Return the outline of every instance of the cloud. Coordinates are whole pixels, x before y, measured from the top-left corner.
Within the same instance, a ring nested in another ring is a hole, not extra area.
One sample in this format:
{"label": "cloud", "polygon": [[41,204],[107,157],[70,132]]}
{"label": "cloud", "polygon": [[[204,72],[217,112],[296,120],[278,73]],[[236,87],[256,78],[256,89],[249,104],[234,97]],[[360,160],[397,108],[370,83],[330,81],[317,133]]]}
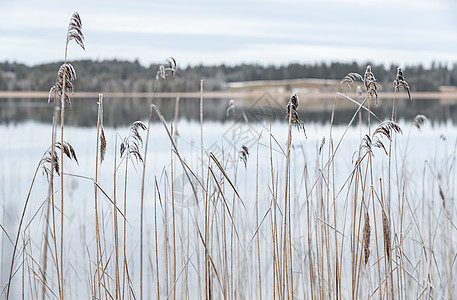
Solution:
{"label": "cloud", "polygon": [[104,58],[139,58],[145,63],[161,61],[163,55],[168,56],[178,52],[186,63],[258,61],[268,63],[284,62],[288,60],[300,60],[305,56],[314,61],[333,59],[374,59],[386,62],[411,59],[424,60],[444,60],[453,59],[452,51],[457,48],[456,23],[451,15],[455,6],[452,1],[405,0],[401,2],[390,0],[383,1],[359,0],[318,0],[214,1],[203,0],[190,2],[181,0],[171,2],[138,0],[126,1],[96,1],[82,0],[71,6],[62,5],[56,0],[40,2],[20,0],[4,4],[0,13],[0,37],[3,59],[14,59],[32,64],[60,59],[67,25],[73,9],[78,11],[82,18],[87,49],[86,53],[73,50],[69,57]]}

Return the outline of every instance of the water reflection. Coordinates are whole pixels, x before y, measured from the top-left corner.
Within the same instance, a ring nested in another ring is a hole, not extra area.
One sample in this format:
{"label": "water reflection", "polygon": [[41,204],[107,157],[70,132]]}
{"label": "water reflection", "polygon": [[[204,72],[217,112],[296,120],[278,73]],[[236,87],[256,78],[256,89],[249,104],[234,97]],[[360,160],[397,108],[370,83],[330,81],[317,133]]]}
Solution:
{"label": "water reflection", "polygon": [[[17,123],[31,120],[49,124],[52,119],[52,104],[43,99],[0,99],[0,124]],[[121,126],[130,124],[135,120],[146,120],[148,116],[151,99],[141,98],[122,99],[118,98],[104,98],[104,120],[105,126]],[[423,114],[431,121],[440,122],[457,121],[457,105],[450,103],[443,104],[439,99],[423,99],[411,101],[404,99],[399,99],[396,103],[397,119],[412,119],[419,114]],[[273,105],[269,103],[258,103],[249,100],[236,102],[234,111],[236,118],[243,118],[247,121],[254,122],[260,117],[275,120],[284,120],[285,108],[285,100],[281,99]],[[97,117],[97,99],[79,98],[73,100],[71,106],[66,111],[65,124],[79,126],[95,126]],[[320,106],[307,107],[306,103],[300,105],[301,110],[299,112],[302,119],[308,122],[326,123],[330,121],[334,99],[321,99]],[[214,121],[231,121],[233,116],[226,113],[231,99],[210,98],[204,100],[204,119]],[[200,99],[190,98],[180,98],[178,116],[188,120],[200,120]],[[334,124],[347,124],[357,109],[356,105],[346,103],[340,99],[337,104],[334,119]],[[175,116],[176,101],[172,99],[157,98],[155,102],[167,120],[172,120]],[[392,111],[392,100],[381,100],[378,106],[372,105],[372,111],[382,120],[390,118]],[[366,113],[362,111],[362,119],[366,120]],[[153,115],[153,120],[158,121],[157,117]]]}

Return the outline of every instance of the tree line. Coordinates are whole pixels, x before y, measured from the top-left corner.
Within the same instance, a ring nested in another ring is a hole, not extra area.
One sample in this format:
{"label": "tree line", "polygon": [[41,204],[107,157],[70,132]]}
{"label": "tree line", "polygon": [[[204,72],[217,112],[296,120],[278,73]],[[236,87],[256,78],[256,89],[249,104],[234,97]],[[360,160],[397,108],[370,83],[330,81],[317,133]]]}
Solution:
{"label": "tree line", "polygon": [[[363,75],[368,63],[361,63],[353,62],[349,63],[337,62],[327,63],[323,62],[310,64],[291,63],[286,65],[275,65],[243,64],[231,66],[222,64],[209,66],[202,65],[186,66],[179,69],[175,79],[162,81],[160,91],[190,92],[199,91],[201,78],[205,81],[205,91],[218,91],[227,89],[227,83],[239,81],[292,79],[301,78],[341,79],[350,72],[356,72]],[[78,77],[74,84],[76,91],[109,92],[152,92],[159,64],[152,64],[148,66],[141,65],[138,61],[112,60],[97,61],[91,60],[80,60],[72,63],[76,70]],[[29,66],[20,63],[4,61],[0,63],[0,90],[37,91],[46,91],[55,83],[57,71],[62,63],[58,62]],[[413,91],[438,91],[440,86],[445,85],[457,86],[457,62],[451,66],[434,63],[428,68],[421,65],[407,66],[402,66],[406,79]],[[378,81],[384,86],[391,85],[395,78],[397,65],[370,64]]]}

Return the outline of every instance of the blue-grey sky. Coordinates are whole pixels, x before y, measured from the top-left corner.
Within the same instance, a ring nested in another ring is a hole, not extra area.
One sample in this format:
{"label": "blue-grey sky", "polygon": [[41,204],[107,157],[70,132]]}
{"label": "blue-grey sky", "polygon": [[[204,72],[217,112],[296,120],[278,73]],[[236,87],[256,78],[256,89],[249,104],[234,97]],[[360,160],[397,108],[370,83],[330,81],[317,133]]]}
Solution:
{"label": "blue-grey sky", "polygon": [[173,56],[180,65],[254,63],[278,65],[293,62],[349,61],[391,63],[402,65],[421,63],[427,65],[434,61],[445,63],[457,63],[457,0],[289,0],[233,0],[229,1],[203,0],[198,1],[174,0],[151,1],[143,0],[90,0],[67,1],[59,0],[34,1],[30,0],[0,0],[0,61],[16,61],[31,65],[39,63],[63,60],[67,26],[73,11],[79,12],[82,19],[86,48],[85,53],[74,44],[69,47],[69,59],[120,59],[137,60],[146,65]]}

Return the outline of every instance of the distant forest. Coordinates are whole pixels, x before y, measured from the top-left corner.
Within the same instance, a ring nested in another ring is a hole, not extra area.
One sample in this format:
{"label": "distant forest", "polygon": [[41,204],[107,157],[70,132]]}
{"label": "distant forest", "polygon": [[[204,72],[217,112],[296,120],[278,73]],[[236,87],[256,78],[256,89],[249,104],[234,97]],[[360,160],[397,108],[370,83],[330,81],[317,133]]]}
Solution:
{"label": "distant forest", "polygon": [[[255,64],[244,64],[233,66],[221,65],[207,66],[201,65],[184,67],[178,70],[178,74],[175,79],[161,82],[160,91],[189,92],[198,91],[201,78],[205,83],[205,90],[210,91],[226,90],[228,82],[260,80],[273,80],[302,78],[341,79],[350,72],[356,72],[363,75],[367,64],[353,63],[329,63],[302,64],[294,63],[278,66],[271,65],[267,66]],[[72,62],[78,77],[74,84],[76,91],[106,92],[152,92],[154,81],[158,68],[158,64],[152,64],[147,67],[142,65],[137,61],[129,61],[111,60],[103,61],[82,60]],[[62,63],[60,62],[30,66],[13,62],[0,62],[0,90],[37,91],[48,91],[55,82],[57,71]],[[441,64],[432,64],[430,68],[425,68],[421,65],[403,67],[405,78],[413,91],[438,91],[441,85],[457,85],[457,63],[451,67]],[[396,65],[387,66],[376,64],[371,64],[374,73],[378,81],[384,86],[392,85],[396,74]]]}

